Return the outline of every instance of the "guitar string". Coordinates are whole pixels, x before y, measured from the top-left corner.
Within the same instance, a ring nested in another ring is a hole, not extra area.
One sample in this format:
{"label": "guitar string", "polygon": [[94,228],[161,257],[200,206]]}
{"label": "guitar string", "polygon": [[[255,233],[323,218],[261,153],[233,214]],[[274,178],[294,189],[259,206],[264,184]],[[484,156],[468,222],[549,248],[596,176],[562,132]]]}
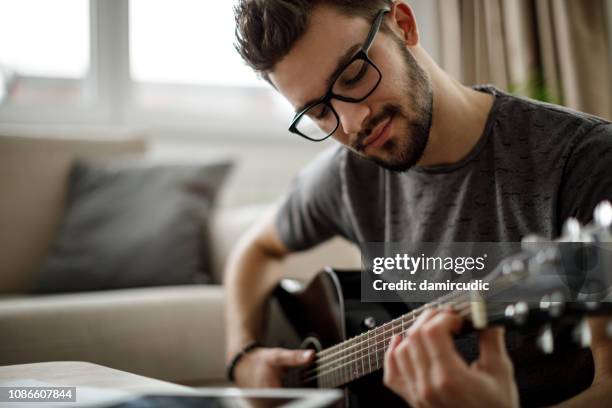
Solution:
{"label": "guitar string", "polygon": [[[339,366],[335,366],[323,372],[314,374],[307,378],[302,380],[306,384],[317,379],[319,379],[335,371],[348,367],[348,366],[358,362],[362,362],[362,364],[365,368],[364,360],[365,356],[363,356],[349,361]],[[372,354],[376,355],[377,366],[383,364],[384,360],[384,354],[392,337],[388,338],[375,344],[376,347],[374,352],[369,354],[368,356],[368,366],[371,368],[370,358]],[[344,378],[332,378],[330,382],[338,382],[338,385],[348,382],[351,373],[348,373],[348,377],[344,372],[340,372],[338,376]],[[458,314],[463,317],[467,317],[471,314],[468,309]],[[408,331],[400,328],[400,331],[393,335],[401,334]],[[380,369],[376,366],[374,370],[368,370],[368,373]],[[366,375],[365,371],[362,375]],[[377,347],[382,344],[382,347]]]}
{"label": "guitar string", "polygon": [[[368,346],[374,345],[378,341],[378,337],[386,335],[389,330],[394,331],[399,323],[402,327],[406,324],[412,324],[419,315],[409,315],[407,314],[384,324],[384,326],[380,326],[377,333],[372,336],[366,336],[364,340],[345,348],[344,350],[333,355],[336,356],[340,355],[341,359],[347,358],[354,354],[361,352],[368,349]],[[338,359],[332,359],[332,356],[326,356],[323,358],[316,360],[319,367],[336,362]],[[455,311],[465,306],[461,304],[456,304],[434,305],[429,304],[428,308],[422,311],[438,308],[444,306],[452,306]],[[347,351],[357,348],[357,350],[353,350],[350,354],[346,354]],[[366,346],[359,348],[356,346]],[[370,333],[376,332],[375,330]],[[359,337],[354,338],[358,339]]]}
{"label": "guitar string", "polygon": [[[384,362],[384,352],[386,351],[390,338],[376,344],[377,346],[383,344],[383,347],[379,348],[377,347],[374,353],[352,360],[340,366],[334,367],[327,371],[313,375],[311,377],[301,380],[302,384],[307,384],[316,379],[320,379],[329,374],[342,368],[345,368],[351,364],[361,362],[363,370],[360,374],[359,370],[348,373],[348,379],[344,371],[336,374],[336,377],[343,377],[341,378],[333,378],[327,381],[328,382],[336,381],[337,385],[341,385],[351,380],[350,375],[353,374],[357,374],[356,378],[357,378],[375,371],[379,369],[378,365],[382,365]],[[372,370],[371,363],[371,355],[376,354],[376,366]],[[471,313],[468,309],[459,314],[465,318],[470,318]],[[489,316],[496,316],[500,317],[504,315],[503,313],[496,314],[494,313]],[[367,360],[368,369],[366,373],[365,366]],[[400,334],[408,330],[402,330],[396,334]]]}
{"label": "guitar string", "polygon": [[[393,325],[388,327],[385,331],[378,334],[370,338],[365,347],[356,350],[349,354],[344,354],[333,360],[320,365],[318,360],[317,362],[317,366],[307,371],[303,372],[304,377],[329,369],[327,368],[341,368],[344,366],[337,364],[350,363],[363,359],[368,355],[363,355],[363,353],[368,353],[377,346],[389,340],[393,335],[400,334],[411,326],[415,320],[408,321],[404,320],[395,320]],[[457,312],[461,313],[466,309],[462,307],[457,309]],[[352,360],[350,359],[354,356],[359,354],[360,356]]]}
{"label": "guitar string", "polygon": [[[449,305],[453,301],[458,302],[464,298],[468,301],[470,295],[462,292],[455,291],[442,296],[433,302],[428,303],[376,328],[330,347],[317,353],[317,362],[325,360],[343,353],[350,349],[363,344],[363,341],[348,346],[348,344],[363,337],[366,337],[368,333],[381,329],[384,331],[386,326],[393,324],[397,321],[409,317],[414,319],[424,311],[431,308]],[[513,281],[504,282],[502,275],[502,281],[498,280],[497,285],[493,289],[489,290],[489,295],[498,293],[512,286]],[[332,351],[336,352],[329,354]]]}
{"label": "guitar string", "polygon": [[[387,339],[385,337],[389,332],[394,333],[398,327],[403,329],[406,325],[410,326],[414,321],[416,316],[409,316],[405,315],[386,324],[386,328],[373,336],[368,336],[366,341],[363,341],[346,348],[347,351],[354,348],[358,345],[364,345],[366,346],[353,351],[349,354],[343,353],[339,358],[329,361],[329,356],[327,359],[317,360],[317,367],[312,370],[320,370],[336,364],[337,362],[351,357],[359,353],[369,350],[370,347],[377,344],[380,336],[383,336],[383,341]],[[465,307],[465,304],[461,305],[452,305],[456,308],[454,310],[458,312]],[[429,309],[432,309],[439,306],[430,306]],[[409,321],[405,321],[407,317]],[[395,325],[399,324],[399,326]],[[319,363],[323,362],[323,364]]]}
{"label": "guitar string", "polygon": [[[375,329],[373,331],[381,329],[388,325],[409,315],[411,317],[419,314],[428,309],[435,307],[439,307],[440,305],[449,303],[453,297],[458,297],[465,296],[465,294],[457,292],[452,292],[445,295],[434,301],[421,306],[391,321],[386,323]],[[361,337],[364,337],[369,332],[366,332],[321,351],[316,354],[318,358],[317,361],[321,361],[325,359],[339,354],[344,352],[349,349],[362,343],[356,343],[346,348],[347,344]],[[338,350],[340,348],[343,350]]]}
{"label": "guitar string", "polygon": [[[406,318],[410,318],[414,320],[422,313],[426,310],[442,306],[450,305],[452,306],[451,302],[460,302],[462,297],[467,297],[466,294],[459,292],[451,292],[441,297],[434,301],[421,306],[393,320],[384,324],[377,328],[354,337],[338,344],[329,349],[325,349],[317,354],[318,362],[323,361],[343,353],[350,349],[363,344],[367,342],[367,334],[377,330],[382,331],[386,330],[386,327]],[[331,348],[336,349],[337,351],[331,354],[327,353]],[[359,341],[349,346],[348,344],[357,340]],[[360,341],[365,337],[366,341]],[[339,348],[340,346],[341,350],[337,350]]]}
{"label": "guitar string", "polygon": [[[469,295],[461,292],[452,292],[441,297],[437,300],[424,305],[381,326],[379,329],[383,328],[382,332],[374,336],[377,337],[381,334],[384,334],[389,326],[393,328],[397,322],[401,322],[406,318],[412,318],[413,322],[416,318],[416,317],[426,310],[434,307],[438,307],[444,303],[445,306],[449,302],[444,298],[454,298],[469,297]],[[346,358],[343,353],[347,350],[369,342],[366,340],[365,342],[361,341],[345,348],[333,354],[334,357],[340,355],[340,357],[332,361],[332,365],[336,364]],[[498,286],[489,292],[492,293],[497,293],[506,288],[511,286],[509,281],[505,286],[502,279],[501,284],[498,280]],[[333,347],[336,348],[341,345],[345,345],[367,334],[367,332],[341,343]],[[320,368],[316,367],[303,373],[304,376],[312,375],[319,372]],[[353,362],[350,362],[346,364],[332,368],[332,371],[341,368]],[[328,355],[324,357],[328,359],[332,356]],[[320,374],[315,374],[315,377],[322,375]],[[368,349],[362,349],[359,351],[364,351]],[[331,365],[328,361],[327,366]],[[465,302],[462,306],[466,306]],[[372,343],[369,345],[376,344],[377,343]],[[467,302],[469,305],[471,302]],[[469,313],[467,315],[469,318]]]}

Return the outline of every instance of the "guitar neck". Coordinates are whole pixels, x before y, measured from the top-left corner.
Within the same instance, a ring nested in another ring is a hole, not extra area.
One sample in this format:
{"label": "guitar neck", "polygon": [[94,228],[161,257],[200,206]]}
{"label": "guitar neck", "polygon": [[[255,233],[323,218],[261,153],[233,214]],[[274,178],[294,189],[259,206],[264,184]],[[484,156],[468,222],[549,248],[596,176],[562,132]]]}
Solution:
{"label": "guitar neck", "polygon": [[[301,373],[301,385],[315,385],[321,388],[333,388],[342,386],[382,368],[384,360],[384,354],[392,338],[396,335],[404,333],[422,313],[428,309],[435,308],[445,305],[451,306],[466,317],[469,317],[469,299],[457,293],[453,293],[436,301],[422,306],[382,325],[317,353],[316,361],[310,368]],[[463,299],[468,301],[459,303]]]}

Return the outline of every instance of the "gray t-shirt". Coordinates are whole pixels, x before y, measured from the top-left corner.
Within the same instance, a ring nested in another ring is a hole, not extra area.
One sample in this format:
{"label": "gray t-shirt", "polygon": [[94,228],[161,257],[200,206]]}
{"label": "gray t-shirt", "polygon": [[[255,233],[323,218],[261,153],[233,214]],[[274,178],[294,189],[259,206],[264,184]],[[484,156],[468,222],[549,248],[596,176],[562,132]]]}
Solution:
{"label": "gray t-shirt", "polygon": [[[465,158],[451,165],[413,168],[403,173],[388,171],[340,146],[334,146],[319,156],[297,176],[276,218],[276,225],[280,238],[287,248],[295,251],[309,248],[339,234],[353,242],[517,242],[527,234],[536,233],[550,239],[558,237],[565,219],[572,216],[585,223],[590,220],[594,207],[604,199],[612,200],[612,124],[602,119],[557,106],[509,95],[486,85],[476,89],[496,96],[480,141]],[[535,401],[523,396],[525,401],[548,403],[574,394],[590,384],[592,376],[592,360],[589,351],[550,359],[532,357],[532,350],[521,350],[515,357],[520,388],[526,393],[535,393]],[[508,340],[511,352],[524,342],[518,335]],[[550,381],[545,372],[565,373]],[[466,354],[473,356],[477,345],[473,344]]]}
{"label": "gray t-shirt", "polygon": [[537,233],[551,240],[559,235],[564,220],[573,215],[583,222],[590,220],[594,206],[604,199],[612,200],[612,124],[600,118],[559,107],[509,95],[491,87],[478,87],[483,91],[495,94],[495,99],[482,136],[471,152],[459,162],[449,165],[413,168],[403,173],[388,171],[340,146],[336,145],[324,152],[297,176],[277,216],[276,224],[281,240],[290,250],[303,250],[316,245],[336,235],[341,235],[353,242],[519,242],[526,234]]}

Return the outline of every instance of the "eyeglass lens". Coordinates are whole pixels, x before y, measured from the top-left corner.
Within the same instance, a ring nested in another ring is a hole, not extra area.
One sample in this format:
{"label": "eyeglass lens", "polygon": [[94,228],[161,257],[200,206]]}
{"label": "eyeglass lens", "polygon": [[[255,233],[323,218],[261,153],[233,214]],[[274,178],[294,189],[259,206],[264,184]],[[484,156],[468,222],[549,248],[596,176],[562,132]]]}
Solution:
{"label": "eyeglass lens", "polygon": [[[366,97],[377,85],[380,79],[380,72],[365,59],[357,59],[347,66],[337,78],[332,87],[332,92],[343,97],[358,100]],[[335,130],[338,125],[338,118],[327,103],[321,103],[311,107],[302,117],[297,124],[297,130],[304,135],[313,140],[321,140],[326,138],[329,134]]]}

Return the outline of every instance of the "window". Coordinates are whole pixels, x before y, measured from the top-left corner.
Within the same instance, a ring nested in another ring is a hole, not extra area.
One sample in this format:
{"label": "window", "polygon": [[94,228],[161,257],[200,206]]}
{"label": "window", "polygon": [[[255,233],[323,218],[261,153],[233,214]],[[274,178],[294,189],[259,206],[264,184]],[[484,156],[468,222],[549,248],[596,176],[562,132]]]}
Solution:
{"label": "window", "polygon": [[205,133],[287,135],[286,127],[293,110],[288,103],[247,67],[233,49],[234,33],[233,1],[168,0],[0,0],[0,121],[5,123],[84,124],[131,126],[166,129],[187,127]]}
{"label": "window", "polygon": [[[286,102],[278,97],[263,80],[258,78],[243,62],[233,48],[234,32],[233,2],[206,2],[199,0],[131,0],[130,5],[130,71],[132,79],[132,103],[137,112],[162,112],[175,112],[202,116],[205,120],[217,122],[216,128],[239,117],[243,123],[255,120],[263,115],[279,116],[279,130],[284,127],[291,110]],[[281,125],[280,116],[284,120]]]}
{"label": "window", "polygon": [[87,1],[79,0],[55,0],[51,2],[47,0],[0,0],[0,102],[16,104],[77,103],[83,101],[85,80],[89,70],[89,5]]}
{"label": "window", "polygon": [[231,2],[207,2],[199,0],[131,0],[130,5],[130,60],[132,77],[138,82],[181,83],[226,86],[266,86],[243,63],[233,48],[234,24]]}

